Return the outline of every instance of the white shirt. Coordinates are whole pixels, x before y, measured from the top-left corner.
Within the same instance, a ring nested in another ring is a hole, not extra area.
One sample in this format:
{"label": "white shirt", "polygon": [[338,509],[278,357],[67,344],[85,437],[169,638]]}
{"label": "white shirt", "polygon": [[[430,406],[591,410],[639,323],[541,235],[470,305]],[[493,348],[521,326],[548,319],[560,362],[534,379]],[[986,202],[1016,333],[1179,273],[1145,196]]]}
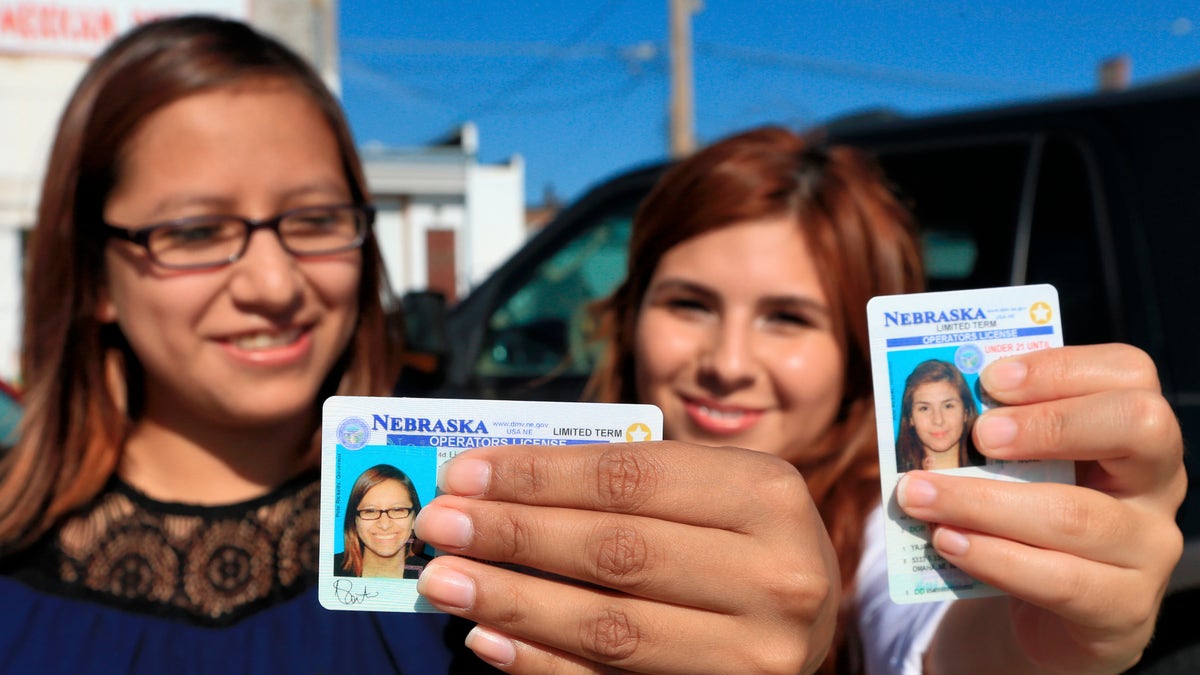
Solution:
{"label": "white shirt", "polygon": [[919,675],[922,671],[922,659],[946,611],[954,600],[899,605],[891,600],[888,588],[886,551],[884,541],[884,517],[882,505],[878,505],[869,516],[865,524],[863,553],[857,568],[856,600],[858,611],[858,625],[864,648],[867,675]]}

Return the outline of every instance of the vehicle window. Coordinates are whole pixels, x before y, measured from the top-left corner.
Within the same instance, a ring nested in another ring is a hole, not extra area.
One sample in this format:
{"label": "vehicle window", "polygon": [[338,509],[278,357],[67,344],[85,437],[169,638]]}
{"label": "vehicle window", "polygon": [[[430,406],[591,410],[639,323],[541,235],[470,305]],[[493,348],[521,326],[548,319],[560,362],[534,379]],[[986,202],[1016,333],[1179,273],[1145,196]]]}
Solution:
{"label": "vehicle window", "polygon": [[1089,344],[1109,342],[1115,339],[1113,317],[1104,268],[1101,242],[1109,229],[1098,219],[1097,208],[1099,191],[1089,172],[1086,157],[1076,143],[1059,139],[1045,143],[1036,189],[1028,260],[1027,283],[1051,283],[1058,289],[1065,344]]}
{"label": "vehicle window", "polygon": [[533,377],[551,374],[589,375],[599,354],[599,345],[590,343],[587,338],[589,325],[588,307],[593,302],[608,295],[624,277],[631,222],[631,214],[613,215],[584,231],[533,270],[525,282],[489,317],[485,338],[475,369],[477,376]]}
{"label": "vehicle window", "polygon": [[921,147],[877,151],[880,162],[901,198],[912,211],[918,225],[929,290],[946,290],[1007,285],[1011,277],[1011,262],[1023,184],[1029,153],[1029,143],[1022,141],[950,146],[942,148]]}
{"label": "vehicle window", "polygon": [[0,383],[0,447],[10,447],[19,439],[19,426],[22,415],[22,408],[17,398],[16,390],[4,383]]}

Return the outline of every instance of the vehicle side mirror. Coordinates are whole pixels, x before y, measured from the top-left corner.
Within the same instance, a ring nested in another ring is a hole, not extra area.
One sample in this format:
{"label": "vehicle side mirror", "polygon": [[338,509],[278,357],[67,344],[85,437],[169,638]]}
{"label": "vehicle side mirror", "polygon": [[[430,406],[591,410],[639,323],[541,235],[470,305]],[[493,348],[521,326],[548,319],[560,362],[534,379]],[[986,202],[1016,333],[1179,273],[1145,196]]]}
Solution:
{"label": "vehicle side mirror", "polygon": [[405,352],[400,377],[394,389],[396,395],[419,395],[431,393],[444,381],[449,350],[447,319],[447,305],[443,294],[435,291],[408,291],[402,298]]}
{"label": "vehicle side mirror", "polygon": [[405,347],[410,351],[442,355],[448,352],[449,343],[447,335],[447,307],[444,294],[434,291],[410,291],[405,293],[402,299],[405,327]]}

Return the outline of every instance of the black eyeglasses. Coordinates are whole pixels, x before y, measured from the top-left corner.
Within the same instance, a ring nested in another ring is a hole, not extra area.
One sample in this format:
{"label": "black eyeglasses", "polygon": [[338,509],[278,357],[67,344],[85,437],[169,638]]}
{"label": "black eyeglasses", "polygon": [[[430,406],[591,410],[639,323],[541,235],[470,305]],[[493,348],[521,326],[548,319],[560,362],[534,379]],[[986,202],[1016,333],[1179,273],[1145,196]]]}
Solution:
{"label": "black eyeglasses", "polygon": [[102,222],[106,236],[130,241],[146,249],[152,261],[164,268],[189,270],[220,267],[234,262],[245,253],[251,236],[256,230],[267,229],[275,232],[285,250],[297,257],[326,255],[352,250],[361,246],[374,219],[376,209],[370,205],[334,205],[303,207],[289,210],[267,219],[257,220],[231,215],[208,215],[182,218],[135,229]]}
{"label": "black eyeglasses", "polygon": [[400,519],[404,519],[410,516],[414,509],[411,507],[393,507],[386,509],[381,509],[369,508],[357,510],[357,514],[360,519],[367,520],[378,520],[385,512],[389,519],[395,520]]}

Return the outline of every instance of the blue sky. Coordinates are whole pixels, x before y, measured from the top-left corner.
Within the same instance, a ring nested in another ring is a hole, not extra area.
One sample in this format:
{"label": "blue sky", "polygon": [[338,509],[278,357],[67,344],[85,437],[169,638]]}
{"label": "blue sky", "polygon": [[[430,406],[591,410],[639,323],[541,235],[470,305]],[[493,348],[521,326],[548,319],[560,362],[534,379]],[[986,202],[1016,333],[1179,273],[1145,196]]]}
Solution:
{"label": "blue sky", "polygon": [[[1200,68],[1200,5],[1176,0],[1017,0],[1000,7],[991,2],[914,2],[892,0],[707,0],[693,19],[696,133],[701,143],[753,125],[771,122],[802,128],[865,109],[886,108],[912,115],[1088,92],[1096,87],[1098,62],[1121,53],[1130,57],[1134,85]],[[667,0],[471,0],[410,2],[340,0],[339,21],[343,99],[358,142],[407,147],[430,143],[470,119],[480,128],[480,160],[495,163],[518,153],[526,160],[526,201],[538,202],[548,185],[565,201],[579,196],[589,186],[621,170],[667,157],[668,60]]]}

